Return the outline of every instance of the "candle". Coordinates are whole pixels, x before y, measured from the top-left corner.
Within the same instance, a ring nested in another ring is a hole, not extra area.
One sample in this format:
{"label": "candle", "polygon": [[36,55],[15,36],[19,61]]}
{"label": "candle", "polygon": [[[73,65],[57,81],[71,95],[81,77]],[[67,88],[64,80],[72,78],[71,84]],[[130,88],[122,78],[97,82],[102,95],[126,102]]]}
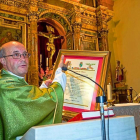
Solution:
{"label": "candle", "polygon": [[73,36],[73,43],[75,49],[75,40]]}
{"label": "candle", "polygon": [[80,46],[80,37],[79,39],[79,48]]}
{"label": "candle", "polygon": [[107,96],[108,100],[112,100],[112,88],[110,82],[107,86]]}
{"label": "candle", "polygon": [[42,54],[40,54],[40,65],[42,62]]}
{"label": "candle", "polygon": [[46,67],[48,67],[48,58],[46,58]]}

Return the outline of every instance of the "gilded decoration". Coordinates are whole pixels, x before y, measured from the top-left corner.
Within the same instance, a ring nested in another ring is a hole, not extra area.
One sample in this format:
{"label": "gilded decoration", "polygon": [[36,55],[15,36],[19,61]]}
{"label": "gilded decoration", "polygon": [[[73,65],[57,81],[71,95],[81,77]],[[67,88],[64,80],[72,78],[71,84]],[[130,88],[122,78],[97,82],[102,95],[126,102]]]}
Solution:
{"label": "gilded decoration", "polygon": [[67,49],[69,50],[73,50],[73,45],[74,37],[72,33],[72,32],[68,34],[67,37]]}
{"label": "gilded decoration", "polygon": [[80,46],[80,38],[81,24],[80,23],[77,23],[73,24],[74,40],[74,50],[80,50],[81,49]]}
{"label": "gilded decoration", "polygon": [[1,46],[5,43],[9,42],[10,41],[17,41],[22,43],[22,33],[21,29],[17,29],[4,27],[0,26],[0,46]]}
{"label": "gilded decoration", "polygon": [[96,11],[97,13],[97,19],[98,31],[106,29],[105,30],[109,29],[108,28],[107,22],[111,20],[112,16],[112,11],[108,10],[108,8],[103,6],[99,6]]}
{"label": "gilded decoration", "polygon": [[67,21],[61,16],[57,14],[53,13],[46,13],[41,16],[39,17],[42,18],[50,18],[55,20],[61,24],[65,30],[66,34],[71,31],[70,27],[71,28]]}
{"label": "gilded decoration", "polygon": [[96,0],[59,0],[62,1],[75,5],[87,5],[91,7],[96,7]]}
{"label": "gilded decoration", "polygon": [[80,47],[81,45],[81,50],[90,50],[94,51],[99,50],[98,47],[98,41],[96,40],[98,40],[97,36],[93,35],[95,36],[88,34],[83,34],[81,37],[81,42]]}
{"label": "gilded decoration", "polygon": [[36,7],[37,5],[37,1],[33,2],[35,3],[31,3],[30,7],[30,11],[28,15],[30,23],[30,27],[28,29],[28,52],[31,53],[30,62],[30,64],[28,74],[29,74],[28,79],[28,83],[31,84],[38,86],[39,82],[38,72],[39,74],[38,67],[38,48],[37,50],[38,46],[38,39],[37,26],[38,16],[39,18],[38,12],[38,8]]}
{"label": "gilded decoration", "polygon": [[5,4],[10,6],[14,6],[15,7],[28,9],[28,5],[29,5],[31,0],[0,0],[0,3]]}
{"label": "gilded decoration", "polygon": [[0,3],[3,4],[10,6],[13,6],[19,8],[27,9],[28,10],[29,9],[29,5],[35,7],[37,7],[38,3],[38,2],[42,2],[44,0],[0,0]]}
{"label": "gilded decoration", "polygon": [[0,18],[6,19],[10,20],[14,22],[14,21],[17,22],[15,21],[27,22],[27,17],[22,15],[11,13],[12,12],[7,12],[0,10]]}
{"label": "gilded decoration", "polygon": [[112,18],[112,13],[109,9],[108,11],[108,8],[103,6],[99,6],[97,9],[97,21],[98,33],[100,48],[99,46],[100,50],[104,51],[108,50],[108,26],[107,22]]}
{"label": "gilded decoration", "polygon": [[[0,11],[1,14],[0,19],[0,36],[1,40],[0,42],[0,46],[5,43],[9,41],[15,40],[16,41],[22,42],[25,46],[26,44],[26,18],[25,16],[21,16],[14,14],[10,14],[12,13],[5,12],[5,13],[4,15],[2,11]],[[13,19],[13,17],[15,18],[16,16],[16,20]],[[21,21],[22,18],[22,23]]]}
{"label": "gilded decoration", "polygon": [[88,11],[86,10],[80,14],[83,14],[81,15],[82,17],[81,21],[82,23],[82,28],[85,28],[91,30],[97,30],[97,22],[96,17],[95,8],[91,9],[94,11]]}
{"label": "gilded decoration", "polygon": [[17,4],[11,4],[9,3],[5,4],[3,3],[8,1],[6,0],[2,1],[0,1],[0,9],[3,10],[5,11],[3,12],[7,11],[13,13],[17,13],[20,17],[21,15],[19,14],[26,15],[27,14],[28,4],[24,7],[25,6],[20,6],[22,7],[15,5]]}
{"label": "gilded decoration", "polygon": [[53,6],[55,5],[45,4],[40,2],[39,5],[39,10],[40,14],[39,16],[40,20],[42,18],[49,18],[53,19],[57,21],[66,29],[66,34],[70,29],[71,31],[70,22],[70,21],[68,17],[69,17],[69,10],[66,9],[61,7]]}
{"label": "gilded decoration", "polygon": [[[69,18],[68,14],[69,15],[67,11],[66,13],[66,9],[62,8],[57,8],[48,4],[43,7],[47,7],[45,8],[47,9],[39,8],[40,14],[39,18],[40,20],[43,19],[52,19],[56,21],[61,24],[62,27],[65,31],[65,35],[63,36],[66,36],[67,48],[67,49],[71,50],[73,47],[72,48],[73,44],[73,39],[72,28],[69,21],[71,21],[67,18]],[[55,9],[57,10],[52,10]]]}
{"label": "gilded decoration", "polygon": [[[28,78],[28,82],[29,84],[33,84],[38,86],[39,79],[38,76],[35,75],[38,75],[38,56],[37,43],[38,39],[37,38],[37,33],[35,33],[35,25],[33,25],[29,28],[28,32],[29,30],[28,35],[28,52],[32,54],[30,58],[29,64],[30,63],[28,74],[29,75]],[[32,24],[34,24],[33,22]]]}
{"label": "gilded decoration", "polygon": [[0,16],[13,19],[18,20],[24,21],[24,18],[22,17],[9,14],[5,13],[0,13]]}
{"label": "gilded decoration", "polygon": [[[107,22],[110,21],[111,17],[112,19],[112,11],[108,10],[108,8],[103,6],[99,6],[97,9],[97,18],[98,36],[99,46],[99,50],[103,51],[107,51],[109,50],[108,46],[109,48],[108,43],[108,26]],[[107,84],[111,83],[112,85],[112,79],[110,66],[109,65],[109,70],[107,80]]]}
{"label": "gilded decoration", "polygon": [[[0,0],[0,28],[4,27],[0,36],[0,40],[5,36],[8,30],[11,32],[14,39],[20,41],[25,45],[28,41],[27,47],[28,51],[32,54],[30,61],[30,66],[28,76],[28,83],[38,85],[38,40],[37,23],[42,20],[49,19],[54,20],[54,27],[59,23],[61,27],[66,32],[61,36],[65,36],[66,44],[66,49],[71,50],[101,50],[105,51],[109,49],[108,46],[108,39],[107,41],[108,33],[108,27],[107,23],[112,17],[112,11],[108,10],[108,8],[100,5],[97,8],[96,1],[86,0],[82,0],[78,2],[71,0],[56,0],[58,1],[52,0]],[[27,30],[27,35],[26,33]]]}

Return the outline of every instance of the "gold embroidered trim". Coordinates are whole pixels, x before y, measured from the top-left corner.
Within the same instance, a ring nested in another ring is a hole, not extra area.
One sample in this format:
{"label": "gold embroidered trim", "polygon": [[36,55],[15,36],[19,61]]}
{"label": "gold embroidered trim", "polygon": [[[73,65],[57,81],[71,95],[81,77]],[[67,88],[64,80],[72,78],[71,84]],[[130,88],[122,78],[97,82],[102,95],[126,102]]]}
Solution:
{"label": "gold embroidered trim", "polygon": [[53,124],[55,119],[56,113],[56,112],[58,105],[58,100],[57,95],[54,88],[52,86],[51,88],[53,89],[56,96],[56,105],[53,118]]}

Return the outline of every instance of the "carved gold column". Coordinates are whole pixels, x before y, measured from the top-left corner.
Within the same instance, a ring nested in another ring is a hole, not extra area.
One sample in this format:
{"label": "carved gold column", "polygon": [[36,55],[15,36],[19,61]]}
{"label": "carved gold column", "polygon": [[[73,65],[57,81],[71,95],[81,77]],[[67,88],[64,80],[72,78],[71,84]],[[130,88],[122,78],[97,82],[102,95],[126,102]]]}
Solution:
{"label": "carved gold column", "polygon": [[[108,40],[108,30],[104,31],[106,30],[102,31],[101,32],[102,46],[101,51],[109,51]],[[112,79],[111,70],[111,65],[109,65],[109,69],[107,77],[107,81],[106,81],[108,85],[110,83],[113,87],[112,83]]]}
{"label": "carved gold column", "polygon": [[31,53],[30,62],[30,64],[28,74],[28,83],[31,84],[38,86],[39,85],[39,81],[38,72],[39,74],[38,67],[38,41],[37,26],[38,15],[37,11],[38,13],[37,2],[39,1],[35,0],[32,0],[30,5],[29,7],[29,11],[28,18],[29,16],[30,25],[28,35],[28,52]]}
{"label": "carved gold column", "polygon": [[73,25],[74,39],[74,50],[80,50],[80,45],[81,41],[80,43],[80,38],[81,24],[80,23],[76,23],[74,24]]}
{"label": "carved gold column", "polygon": [[100,51],[108,51],[109,50],[108,43],[108,30],[104,30],[100,31],[100,33],[102,45],[100,49]]}
{"label": "carved gold column", "polygon": [[[103,6],[99,6],[97,9],[97,23],[98,27],[97,25],[98,30],[99,42],[100,46],[99,44],[99,50],[102,51],[109,51],[108,40],[108,26],[107,22],[110,20],[111,20],[112,16],[112,11],[108,10],[108,8]],[[107,84],[110,83],[112,84],[111,67],[109,65],[109,70],[107,80]]]}
{"label": "carved gold column", "polygon": [[81,8],[78,6],[74,5],[73,12],[74,14],[72,18],[72,24],[73,30],[74,38],[73,42],[74,40],[74,50],[80,50],[80,38],[81,24],[82,26],[81,21],[81,10],[80,12]]}
{"label": "carved gold column", "polygon": [[99,6],[97,9],[97,25],[99,38],[100,44],[101,44],[99,49],[103,51],[107,51],[109,50],[108,45],[108,23],[107,25],[108,21],[112,18],[112,13],[109,9],[108,11],[108,8],[103,6]]}

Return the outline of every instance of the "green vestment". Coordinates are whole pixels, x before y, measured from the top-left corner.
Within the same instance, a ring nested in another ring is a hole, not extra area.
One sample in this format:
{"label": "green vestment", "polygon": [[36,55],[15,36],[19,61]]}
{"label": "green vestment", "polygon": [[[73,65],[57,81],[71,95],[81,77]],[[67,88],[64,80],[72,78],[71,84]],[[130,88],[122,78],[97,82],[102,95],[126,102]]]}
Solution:
{"label": "green vestment", "polygon": [[19,136],[23,135],[27,130],[33,126],[39,125],[43,125],[56,123],[60,123],[62,118],[63,95],[63,90],[60,84],[56,82],[51,84],[49,88],[45,88],[41,89],[37,87],[32,85],[27,85],[29,84],[24,81],[24,79],[19,78],[8,73],[6,70],[2,69],[0,76],[0,140],[15,140],[16,137]]}

